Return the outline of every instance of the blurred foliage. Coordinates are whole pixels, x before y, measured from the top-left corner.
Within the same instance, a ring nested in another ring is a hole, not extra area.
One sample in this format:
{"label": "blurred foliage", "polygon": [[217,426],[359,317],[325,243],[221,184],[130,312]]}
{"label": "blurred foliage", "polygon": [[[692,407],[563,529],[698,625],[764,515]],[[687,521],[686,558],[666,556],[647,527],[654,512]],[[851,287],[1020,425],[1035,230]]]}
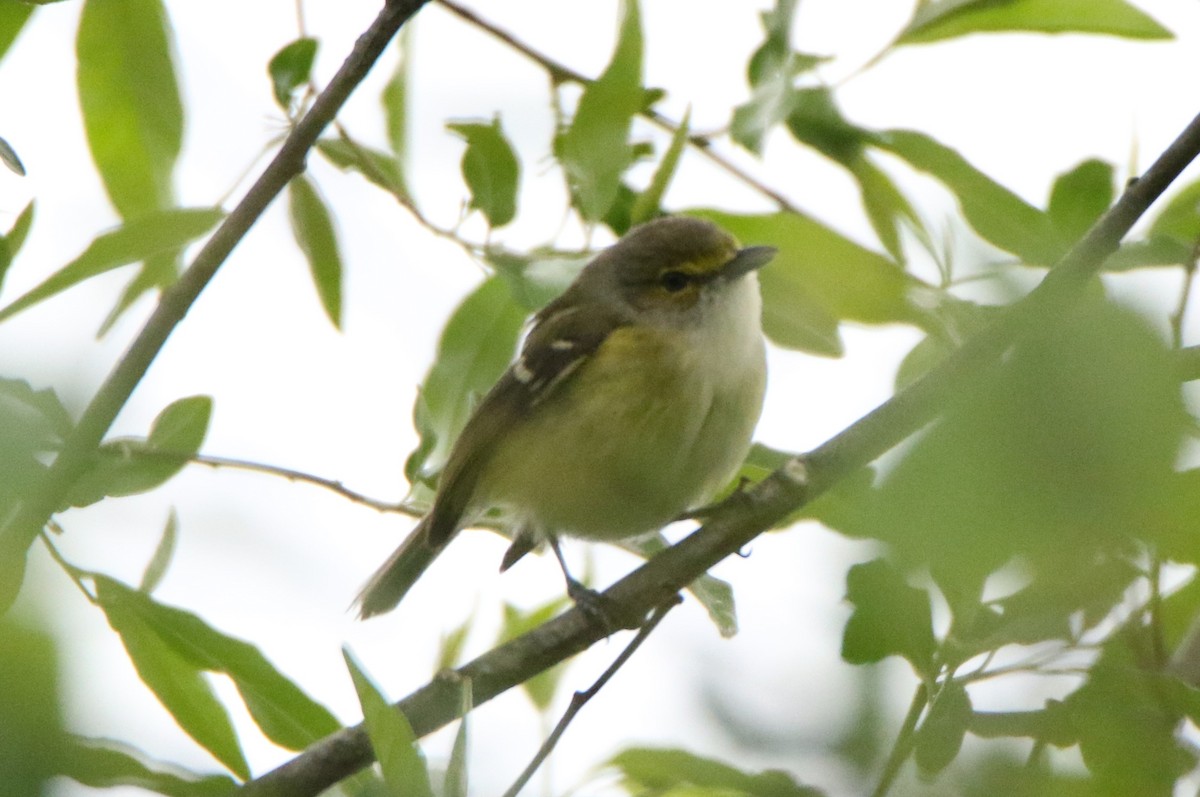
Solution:
{"label": "blurred foliage", "polygon": [[[877,554],[848,568],[841,656],[861,674],[844,729],[817,746],[882,793],[919,794],[928,786],[964,795],[1168,795],[1198,762],[1182,728],[1200,723],[1200,692],[1173,659],[1199,612],[1200,470],[1180,461],[1198,425],[1181,396],[1177,356],[1160,334],[1166,320],[1133,313],[1095,280],[1077,305],[1052,317],[940,410],[938,419],[887,460],[857,472],[779,525],[814,519],[844,535],[877,543]],[[803,10],[795,0],[780,0],[759,15],[763,39],[745,57],[746,94],[718,133],[693,131],[690,111],[676,124],[659,109],[666,92],[643,84],[648,41],[637,0],[623,0],[612,54],[592,80],[526,47],[521,51],[546,71],[556,125],[534,153],[522,150],[505,132],[506,111],[489,107],[443,126],[461,142],[462,212],[478,211],[489,233],[483,242],[425,216],[410,183],[411,32],[381,94],[379,144],[365,144],[339,124],[315,147],[321,159],[397,199],[397,209],[477,259],[489,273],[448,318],[412,413],[420,442],[404,464],[413,506],[429,501],[450,446],[478,400],[511,361],[526,318],[564,288],[593,254],[549,241],[514,248],[500,237],[522,218],[524,183],[550,175],[565,186],[563,216],[591,236],[618,233],[668,211],[718,222],[748,245],[775,245],[779,256],[761,272],[765,333],[776,346],[834,359],[844,355],[847,324],[882,334],[899,325],[922,332],[895,375],[897,391],[914,382],[1003,313],[1029,270],[1050,268],[1115,201],[1124,173],[1089,156],[1048,177],[1045,202],[1024,198],[928,130],[874,129],[855,121],[821,71],[839,55],[796,50],[791,43]],[[224,794],[251,772],[243,741],[212,684],[214,674],[231,680],[259,732],[276,745],[296,751],[340,727],[337,719],[272,664],[253,642],[226,635],[186,609],[165,605],[151,595],[172,564],[181,522],[172,510],[137,588],[65,560],[49,535],[44,541],[67,577],[90,598],[123,644],[134,670],[170,716],[225,772],[194,774],[117,741],[73,737],[64,726],[56,662],[76,640],[56,640],[25,617],[0,623],[0,795],[40,794],[57,774],[95,788],[130,786],[178,796]],[[0,301],[0,323],[114,269],[136,266],[100,331],[105,332],[140,296],[176,281],[186,248],[210,234],[226,217],[221,207],[182,207],[174,174],[185,140],[185,106],[170,14],[161,0],[86,0],[79,4],[75,71],[87,148],[117,220],[66,263],[29,263],[29,236],[55,234],[37,224],[31,201],[0,236],[0,288],[14,266],[33,270],[34,287]],[[927,0],[861,70],[884,69],[895,49],[1002,32],[1092,34],[1148,42],[1170,39],[1172,32],[1126,0]],[[200,452],[218,397],[190,396],[163,408],[145,437],[105,440],[62,505],[81,507],[158,489]],[[71,436],[76,421],[51,386],[0,376],[0,520],[36,493],[48,463]],[[783,771],[758,772],[679,750],[632,748],[610,758],[603,771],[632,795],[820,795]],[[721,154],[763,158],[771,147],[805,150],[829,161],[859,193],[868,241],[854,240]],[[382,770],[343,785],[347,794],[430,793],[432,781],[409,726],[347,653],[346,660]],[[288,219],[324,313],[339,331],[347,314],[336,208],[325,201],[316,168],[291,180]],[[1178,188],[1106,264],[1105,270],[1193,269],[1200,235],[1200,181]],[[256,80],[293,126],[311,106],[320,36],[289,31]],[[692,152],[704,152],[770,202],[770,210],[696,206],[677,180]],[[1076,676],[1063,691],[1033,710],[981,710],[971,692],[984,679],[1065,671]],[[914,172],[926,175],[954,199],[959,213],[945,226],[968,235],[984,262],[961,264],[936,244],[942,211],[912,189]],[[909,716],[886,740],[889,681],[870,665],[889,659],[908,663],[915,698]],[[723,636],[738,629],[732,586],[706,575],[690,587]],[[505,605],[499,641],[515,638],[563,610],[558,598],[528,609]],[[0,59],[38,12],[32,3],[0,2]],[[560,665],[523,684],[536,711],[552,712],[565,680]],[[788,462],[792,454],[756,444],[740,475],[755,481]],[[465,722],[443,783],[448,794],[467,794]],[[25,550],[0,552],[0,588],[15,593],[21,583]],[[439,661],[447,668],[462,658],[469,622],[446,634]],[[982,278],[997,287],[987,305],[960,289]],[[0,159],[18,175],[26,170],[14,146],[0,138]],[[1188,573],[1174,592],[1163,587],[1165,566]],[[666,545],[658,538],[626,545],[647,557]],[[1085,768],[1063,766],[1058,748],[1078,751]]]}

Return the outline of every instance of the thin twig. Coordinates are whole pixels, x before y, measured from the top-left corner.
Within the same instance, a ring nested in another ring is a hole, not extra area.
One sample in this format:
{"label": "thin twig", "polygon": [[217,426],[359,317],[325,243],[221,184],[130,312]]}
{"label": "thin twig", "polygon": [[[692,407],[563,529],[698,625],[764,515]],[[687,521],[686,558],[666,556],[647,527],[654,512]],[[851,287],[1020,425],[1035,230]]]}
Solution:
{"label": "thin twig", "polygon": [[322,132],[381,55],[397,31],[428,0],[388,0],[367,31],[358,40],[349,56],[301,121],[297,123],[263,173],[200,250],[187,270],[165,291],[149,319],[98,390],[39,485],[31,491],[15,517],[0,531],[0,562],[6,565],[0,576],[0,613],[13,603],[22,581],[27,551],[72,484],[83,473],[94,451],[170,336],[228,256],[293,177],[304,170],[306,156]]}
{"label": "thin twig", "polygon": [[575,692],[568,707],[559,721],[530,763],[504,794],[503,797],[515,797],[528,782],[552,751],[570,723],[579,712],[604,686],[636,651],[672,608],[682,600],[676,594],[673,600],[663,604],[657,608],[627,646],[590,688],[582,692]]}
{"label": "thin twig", "polygon": [[333,492],[355,503],[363,505],[381,512],[397,513],[417,517],[423,516],[425,512],[423,508],[401,502],[396,503],[374,498],[346,487],[342,482],[289,468],[235,458],[199,454],[188,457],[190,462],[215,468],[230,468],[262,473],[281,477],[291,481],[307,483]]}
{"label": "thin twig", "polygon": [[[455,0],[436,0],[439,5],[512,48],[543,68],[554,83],[571,82],[586,86],[592,83],[592,79],[539,51]],[[688,137],[688,142],[701,154],[715,165],[777,204],[780,209],[798,213],[799,209],[780,192],[772,188],[740,168],[731,161],[714,151],[708,138],[696,135]],[[676,134],[680,125],[651,108],[645,108],[638,114],[666,132]]]}
{"label": "thin twig", "polygon": [[884,797],[890,789],[913,748],[917,723],[927,703],[928,690],[925,683],[921,683],[916,689],[910,706],[882,773],[878,784],[871,797]]}

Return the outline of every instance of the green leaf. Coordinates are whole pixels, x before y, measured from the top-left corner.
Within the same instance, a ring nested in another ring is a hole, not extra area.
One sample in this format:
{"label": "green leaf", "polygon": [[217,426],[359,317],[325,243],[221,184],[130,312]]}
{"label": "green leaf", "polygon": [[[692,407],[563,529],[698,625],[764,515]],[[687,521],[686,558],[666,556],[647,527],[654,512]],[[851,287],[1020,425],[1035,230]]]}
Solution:
{"label": "green leaf", "polygon": [[0,287],[2,287],[9,268],[22,247],[31,225],[33,216],[34,203],[32,200],[18,216],[8,233],[0,237]]}
{"label": "green leaf", "polygon": [[789,117],[797,103],[797,92],[794,86],[795,78],[828,59],[824,57],[798,53],[792,50],[790,40],[797,0],[777,0],[775,7],[759,14],[767,36],[748,62],[747,75],[753,91],[750,100],[734,109],[731,125],[731,138],[750,151],[759,154],[766,134],[771,128]]}
{"label": "green leaf", "polygon": [[[822,797],[822,791],[799,784],[788,774],[777,769],[751,774],[719,761],[676,749],[630,748],[619,753],[607,762],[607,766],[619,770],[630,794],[699,795],[750,797]],[[687,787],[701,787],[703,792]]]}
{"label": "green leaf", "polygon": [[98,236],[81,254],[38,285],[0,310],[0,322],[81,282],[119,267],[161,254],[179,251],[183,246],[205,234],[224,217],[224,212],[216,208],[194,208],[151,212]]}
{"label": "green leaf", "polygon": [[0,58],[4,57],[32,14],[34,8],[29,5],[13,2],[0,3]]}
{"label": "green leaf", "polygon": [[24,166],[15,150],[4,138],[0,137],[0,161],[11,171],[20,176],[25,176],[26,172]]}
{"label": "green leaf", "polygon": [[330,213],[315,186],[303,173],[293,178],[288,186],[289,212],[293,233],[300,248],[308,262],[315,287],[325,312],[335,327],[341,329],[342,301],[342,263],[336,234]]}
{"label": "green leaf", "polygon": [[249,769],[227,713],[215,695],[202,670],[167,643],[146,620],[132,596],[141,595],[103,576],[95,576],[97,601],[113,629],[118,633],[141,680],[147,685],[184,731],[242,780],[249,779]]}
{"label": "green leaf", "polygon": [[1158,40],[1174,38],[1172,33],[1146,14],[1123,0],[936,0],[919,4],[912,19],[898,37],[896,44],[928,43],[975,33],[1004,32],[1081,33],[1109,35],[1127,38]]}
{"label": "green leaf", "polygon": [[773,343],[827,356],[841,356],[842,346],[836,325],[841,321],[857,321],[872,324],[919,321],[925,312],[910,303],[911,289],[919,284],[884,256],[862,247],[805,215],[783,212],[765,215],[737,215],[710,210],[688,212],[716,222],[747,245],[773,245],[779,250],[772,262],[758,272],[764,304],[763,317],[764,330]]}
{"label": "green leaf", "polygon": [[1043,333],[1016,346],[1003,365],[959,392],[939,422],[926,431],[887,474],[878,490],[873,535],[885,541],[906,566],[933,568],[940,585],[979,583],[1000,566],[1018,556],[1035,571],[1056,579],[1073,561],[1083,568],[1079,577],[1089,579],[1088,568],[1123,551],[1131,537],[1155,534],[1151,519],[1161,517],[1169,503],[1174,462],[1187,424],[1172,358],[1157,332],[1128,311],[1092,298],[1047,326]]}
{"label": "green leaf", "polygon": [[123,217],[132,218],[173,204],[173,171],[181,146],[183,131],[183,110],[172,56],[173,38],[166,12],[160,0],[125,0],[117,4],[105,0],[85,1],[76,38],[77,80],[81,111],[91,153],[112,203]]}
{"label": "green leaf", "polygon": [[167,764],[152,760],[139,750],[107,739],[72,737],[64,750],[64,767],[62,773],[83,785],[98,789],[126,786],[139,788],[170,797],[222,797],[232,794],[238,783],[227,776],[212,774],[204,775],[187,771],[174,764]]}
{"label": "green leaf", "polygon": [[789,130],[797,140],[808,145],[838,163],[850,166],[862,155],[866,132],[846,121],[835,101],[832,90],[826,87],[797,89],[787,119]]}
{"label": "green leaf", "polygon": [[45,627],[48,623],[20,622],[11,615],[0,617],[0,704],[3,708],[3,727],[0,731],[0,793],[13,797],[51,794],[56,788],[51,779],[61,769],[66,735],[63,730],[64,709],[59,680],[60,658],[53,638]]}
{"label": "green leaf", "polygon": [[97,577],[104,581],[105,592],[128,615],[137,618],[143,630],[192,670],[222,673],[233,681],[254,721],[268,738],[286,749],[299,750],[338,729],[341,725],[326,708],[313,700],[271,664],[255,646],[216,630],[190,612],[158,603],[148,595],[106,578]]}
{"label": "green leaf", "polygon": [[411,75],[409,68],[409,55],[412,43],[413,24],[405,24],[397,38],[398,59],[395,67],[381,94],[380,100],[384,111],[388,143],[394,156],[398,168],[402,168],[408,153],[408,117],[409,113],[408,94]]}
{"label": "green leaf", "polygon": [[362,670],[347,649],[343,649],[343,655],[352,678],[363,712],[365,725],[390,794],[418,797],[432,797],[433,793],[428,772],[410,723],[398,708],[390,706],[382,694]]}
{"label": "green leaf", "polygon": [[1030,265],[1051,265],[1065,250],[1065,245],[1047,214],[1032,206],[970,164],[956,151],[938,142],[926,134],[914,131],[890,130],[872,137],[871,143],[902,158],[916,169],[929,173],[945,185],[957,198],[967,221],[980,236],[998,248],[1016,255]]}
{"label": "green leaf", "polygon": [[1147,237],[1168,237],[1186,247],[1188,252],[1200,241],[1200,179],[1178,190],[1156,216],[1150,226]]}
{"label": "green leaf", "polygon": [[642,60],[643,40],[638,0],[623,0],[621,25],[613,58],[600,77],[585,87],[570,125],[557,141],[556,154],[565,172],[573,203],[585,220],[594,222],[603,218],[616,199],[622,175],[634,159],[628,140],[634,116],[645,108],[645,93],[642,87]]}
{"label": "green leaf", "polygon": [[316,149],[330,162],[343,171],[358,171],[370,182],[390,193],[409,201],[410,197],[399,161],[385,153],[365,146],[357,142],[352,143],[342,139],[325,138],[317,142]]}
{"label": "green leaf", "polygon": [[[498,645],[510,641],[540,626],[560,613],[571,604],[566,596],[553,599],[526,611],[506,602],[503,608],[503,623],[498,639]],[[521,687],[538,710],[544,712],[550,708],[566,668],[565,662],[538,673],[521,684]]]}
{"label": "green leaf", "polygon": [[927,233],[916,211],[892,179],[865,155],[861,155],[846,165],[858,184],[865,211],[877,236],[890,256],[899,264],[905,260],[900,237],[901,225],[906,223],[924,239]]}
{"label": "green leaf", "polygon": [[461,716],[444,778],[441,797],[468,797],[468,782],[467,755],[468,751],[468,719],[473,706],[472,681],[464,678],[461,682],[462,694],[460,709]]}
{"label": "green leaf", "polygon": [[916,734],[913,755],[918,768],[923,776],[931,777],[941,772],[957,757],[973,714],[971,700],[962,685],[958,681],[951,680],[943,685],[927,715]]}
{"label": "green leaf", "polygon": [[847,600],[854,605],[854,610],[845,627],[841,655],[850,664],[875,663],[890,655],[899,655],[907,659],[919,674],[931,676],[937,672],[933,657],[936,647],[933,630],[929,595],[923,590],[910,587],[898,571],[884,559],[878,559],[850,567],[847,576]]}
{"label": "green leaf", "polygon": [[474,622],[474,616],[469,616],[464,622],[442,637],[435,672],[453,669],[460,663],[463,646]]}
{"label": "green leaf", "polygon": [[205,396],[194,396],[178,400],[167,407],[156,417],[146,440],[128,439],[108,442],[99,448],[88,469],[73,484],[66,497],[70,506],[87,506],[107,496],[119,496],[143,493],[159,487],[179,472],[200,448],[207,430],[212,408],[212,398]]}
{"label": "green leaf", "polygon": [[49,450],[57,448],[73,430],[75,423],[52,388],[36,390],[25,380],[0,378],[0,414],[6,434],[5,443],[18,439],[26,440],[31,449]]}
{"label": "green leaf", "polygon": [[[704,574],[687,586],[687,590],[700,602],[723,638],[731,638],[737,634],[738,628],[735,600],[732,587],[729,583],[708,574]],[[620,547],[648,559],[669,546],[669,542],[662,534],[652,536],[632,538],[615,542]]]}
{"label": "green leaf", "polygon": [[1147,797],[1169,797],[1173,794],[1176,780],[1196,765],[1195,751],[1182,746],[1175,733],[1183,712],[1166,701],[1166,679],[1149,669],[1139,659],[1138,650],[1150,650],[1149,629],[1133,629],[1116,635],[1106,644],[1100,657],[1091,668],[1086,683],[1066,699],[1066,705],[1079,739],[1079,746],[1085,763],[1101,786],[1099,793],[1136,795]]}
{"label": "green leaf", "polygon": [[435,362],[424,380],[414,413],[422,443],[405,464],[406,473],[426,478],[440,470],[452,444],[469,416],[474,402],[496,382],[512,360],[520,331],[525,321],[526,311],[515,301],[503,278],[493,277],[483,283],[459,305],[443,330]]}
{"label": "green leaf", "polygon": [[1112,203],[1115,197],[1114,170],[1111,164],[1097,159],[1089,159],[1057,178],[1052,189],[1047,212],[1065,242],[1072,243],[1081,238]]}
{"label": "green leaf", "polygon": [[290,112],[294,93],[297,89],[306,85],[311,80],[311,73],[318,46],[317,40],[310,37],[302,37],[291,42],[279,50],[269,61],[268,70],[272,83],[274,96],[278,104],[286,111]]}
{"label": "green leaf", "polygon": [[670,144],[649,184],[645,190],[637,195],[630,213],[630,224],[633,226],[649,220],[660,214],[660,208],[663,196],[674,175],[688,138],[691,111],[689,107],[674,134]]}
{"label": "green leaf", "polygon": [[456,133],[467,143],[461,162],[462,175],[471,193],[470,208],[480,210],[493,228],[501,227],[512,221],[515,216],[519,173],[519,163],[511,145],[503,132],[498,114],[491,123],[465,122],[448,123],[447,128]]}
{"label": "green leaf", "polygon": [[143,574],[139,590],[148,594],[152,593],[157,587],[165,573],[174,552],[177,539],[178,518],[173,507],[170,512],[158,545]]}

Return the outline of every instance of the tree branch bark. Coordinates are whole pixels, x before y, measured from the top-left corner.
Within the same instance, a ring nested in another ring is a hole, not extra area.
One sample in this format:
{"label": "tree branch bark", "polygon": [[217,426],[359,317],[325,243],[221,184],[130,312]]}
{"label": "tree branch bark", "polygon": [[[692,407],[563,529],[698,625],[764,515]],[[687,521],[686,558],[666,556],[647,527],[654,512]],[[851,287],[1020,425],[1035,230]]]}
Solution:
{"label": "tree branch bark", "polygon": [[85,469],[89,459],[169,337],[234,248],[293,177],[304,170],[307,153],[369,71],[401,26],[423,6],[427,0],[388,0],[372,24],[359,39],[338,72],[314,102],[308,113],[298,122],[262,174],[210,238],[176,283],[166,289],[153,313],[94,396],[41,482],[0,528],[0,614],[4,613],[16,598],[22,582],[27,551],[53,513],[58,509],[67,490]]}
{"label": "tree branch bark", "polygon": [[[796,457],[752,488],[715,509],[701,528],[615,583],[603,593],[609,606],[617,607],[621,624],[631,627],[718,562],[737,551],[767,529],[887,451],[932,420],[946,400],[977,375],[991,367],[1010,346],[1041,323],[1050,323],[1062,316],[1132,226],[1200,151],[1200,119],[1198,115],[1142,176],[1128,186],[1119,199],[1030,294],[1010,307],[1003,316],[916,382],[809,454]],[[459,676],[471,679],[476,706],[574,655],[608,635],[609,630],[576,608],[481,656],[457,670]],[[330,735],[280,767],[244,785],[240,794],[257,797],[311,797],[371,763],[374,754],[364,730],[358,725]],[[461,706],[456,678],[437,678],[396,704],[420,737],[456,719]]]}

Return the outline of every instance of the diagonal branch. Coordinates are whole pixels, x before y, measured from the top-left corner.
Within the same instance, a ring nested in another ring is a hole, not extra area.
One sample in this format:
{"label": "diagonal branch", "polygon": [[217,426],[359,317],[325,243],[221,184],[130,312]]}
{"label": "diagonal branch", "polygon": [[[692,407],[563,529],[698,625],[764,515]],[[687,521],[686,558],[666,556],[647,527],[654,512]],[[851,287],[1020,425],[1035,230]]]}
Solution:
{"label": "diagonal branch", "polygon": [[[931,421],[948,398],[978,374],[991,367],[1008,347],[1039,324],[1061,317],[1132,226],[1190,162],[1200,154],[1200,119],[1198,115],[1143,176],[1128,186],[1120,199],[1028,296],[1011,306],[1002,318],[902,392],[812,452],[793,459],[752,488],[713,510],[704,526],[605,590],[606,603],[620,612],[614,619],[631,628],[639,626],[643,617],[723,559]],[[574,609],[462,666],[457,674],[472,681],[477,706],[585,649],[610,632],[579,609]],[[350,727],[324,738],[287,763],[242,787],[241,794],[257,797],[302,797],[316,794],[371,763],[374,753],[362,727]],[[437,678],[396,704],[420,737],[454,720],[462,708],[457,678]]]}
{"label": "diagonal branch", "polygon": [[61,502],[66,491],[87,466],[88,460],[177,325],[235,247],[293,177],[304,170],[307,153],[385,49],[400,27],[424,5],[427,0],[388,0],[324,91],[317,97],[308,113],[296,124],[269,165],[196,256],[192,264],[171,287],[165,290],[154,312],[94,396],[37,489],[31,492],[19,509],[0,526],[0,614],[8,609],[20,588],[27,551]]}

